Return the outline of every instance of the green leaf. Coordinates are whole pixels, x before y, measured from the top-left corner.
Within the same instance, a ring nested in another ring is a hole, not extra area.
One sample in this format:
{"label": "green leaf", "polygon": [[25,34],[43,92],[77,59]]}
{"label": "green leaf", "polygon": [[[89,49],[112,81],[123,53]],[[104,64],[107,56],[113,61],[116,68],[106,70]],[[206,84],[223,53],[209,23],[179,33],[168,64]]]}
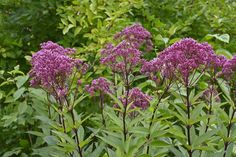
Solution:
{"label": "green leaf", "polygon": [[213,37],[223,42],[228,43],[229,43],[230,38],[229,34],[221,34],[223,35],[217,34],[208,34],[208,36],[207,34],[205,38],[209,40],[210,39]]}
{"label": "green leaf", "polygon": [[9,157],[14,156],[20,154],[22,148],[21,147],[18,147],[14,148],[10,151],[5,152],[2,157]]}
{"label": "green leaf", "polygon": [[160,147],[161,148],[166,147],[170,147],[170,144],[164,141],[160,140],[156,140],[152,142],[151,141],[151,146],[156,147]]}
{"label": "green leaf", "polygon": [[25,133],[28,133],[36,136],[43,137],[45,135],[41,132],[35,131],[28,131]]}
{"label": "green leaf", "polygon": [[68,32],[71,28],[76,27],[72,24],[70,24],[66,26],[65,27],[63,30],[63,31],[64,36],[67,32],[68,34]]}
{"label": "green leaf", "polygon": [[55,145],[59,142],[57,138],[54,136],[46,136],[42,139],[44,139],[44,142],[45,140],[47,144],[50,145]]}
{"label": "green leaf", "polygon": [[110,117],[110,118],[114,123],[120,127],[122,127],[122,122],[120,118],[116,116],[115,112],[110,109],[110,110],[104,112]]}
{"label": "green leaf", "polygon": [[82,27],[76,27],[74,32],[74,36],[78,35],[82,29]]}
{"label": "green leaf", "polygon": [[71,137],[66,134],[65,133],[53,130],[51,131],[56,134],[58,137],[59,138],[63,140],[63,141],[67,141],[72,147],[76,148],[77,144],[75,142]]}
{"label": "green leaf", "polygon": [[178,28],[178,26],[172,25],[168,32],[171,37],[173,34],[175,34],[175,33]]}
{"label": "green leaf", "polygon": [[225,56],[226,57],[229,59],[231,59],[233,56],[230,52],[224,49],[217,49],[216,52],[216,54]]}
{"label": "green leaf", "polygon": [[114,147],[115,148],[123,148],[123,143],[120,139],[115,137],[109,136],[104,137],[100,136],[97,135],[97,137],[104,141],[106,143]]}
{"label": "green leaf", "polygon": [[204,107],[204,104],[198,104],[194,109],[191,114],[191,119],[193,119],[193,120],[197,118],[199,117],[197,116],[199,116],[201,112],[203,107]]}
{"label": "green leaf", "polygon": [[61,19],[61,21],[66,27],[68,24],[68,23],[66,19]]}
{"label": "green leaf", "polygon": [[122,103],[118,98],[111,94],[107,94],[116,102],[114,103],[117,103],[122,110],[124,109],[124,105]]}
{"label": "green leaf", "polygon": [[10,113],[12,114],[3,116],[2,120],[4,120],[4,125],[2,126],[7,127],[12,124],[12,123],[17,121],[17,113]]}
{"label": "green leaf", "polygon": [[20,76],[16,77],[16,82],[17,88],[20,88],[24,83],[25,85],[25,82],[29,79],[29,75],[25,75],[27,76]]}
{"label": "green leaf", "polygon": [[149,132],[148,128],[140,127],[132,127],[129,131],[129,132],[137,134],[148,135],[149,133]]}
{"label": "green leaf", "polygon": [[171,149],[170,147],[170,151],[176,156],[174,157],[184,157],[184,156],[180,151],[173,147]]}
{"label": "green leaf", "polygon": [[19,114],[23,114],[27,109],[27,104],[25,100],[24,102],[20,103],[18,107],[18,110]]}
{"label": "green leaf", "polygon": [[179,127],[175,127],[177,126],[173,127],[172,127],[167,130],[167,132],[168,132],[174,135],[175,136],[182,137],[180,138],[186,139],[186,137],[183,132],[181,128]]}
{"label": "green leaf", "polygon": [[19,99],[25,91],[26,89],[27,88],[23,87],[19,89],[13,94],[14,100],[15,100]]}
{"label": "green leaf", "polygon": [[101,144],[97,147],[95,148],[97,149],[93,150],[94,151],[90,154],[89,155],[89,156],[94,157],[100,157],[101,153],[104,149],[105,148],[105,144],[103,143]]}
{"label": "green leaf", "polygon": [[68,16],[68,20],[69,20],[75,28],[76,25],[76,21],[72,16]]}
{"label": "green leaf", "polygon": [[195,137],[195,141],[194,139],[192,146],[193,144],[193,147],[201,145],[203,142],[209,141],[209,139],[218,131],[216,128],[215,130],[209,131],[208,132],[203,134],[204,135],[198,136],[196,139]]}

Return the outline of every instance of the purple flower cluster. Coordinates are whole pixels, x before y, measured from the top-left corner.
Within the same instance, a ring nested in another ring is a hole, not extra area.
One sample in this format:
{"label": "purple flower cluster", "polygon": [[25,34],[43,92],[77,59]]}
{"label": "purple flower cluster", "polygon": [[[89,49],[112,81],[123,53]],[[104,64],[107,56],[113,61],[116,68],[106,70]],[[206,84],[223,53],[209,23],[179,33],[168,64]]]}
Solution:
{"label": "purple flower cluster", "polygon": [[115,36],[115,39],[122,39],[122,41],[120,42],[115,46],[110,43],[106,45],[104,49],[101,52],[102,56],[101,59],[101,63],[108,66],[115,72],[124,73],[128,73],[132,71],[134,67],[141,63],[142,59],[141,58],[142,52],[138,49],[142,46],[140,45],[146,44],[146,46],[150,49],[152,45],[150,33],[146,30],[140,25],[136,24],[126,28],[119,33]]}
{"label": "purple flower cluster", "polygon": [[99,91],[106,94],[107,93],[111,93],[111,85],[105,78],[101,77],[97,78],[99,79],[95,79],[93,80],[91,85],[90,86],[88,85],[86,86],[86,90],[92,95],[94,95],[95,91]]}
{"label": "purple flower cluster", "polygon": [[32,87],[33,86],[39,86],[45,89],[58,95],[65,95],[67,91],[66,88],[66,81],[68,77],[69,76],[70,76],[75,66],[79,66],[82,67],[82,61],[69,57],[69,55],[75,52],[75,50],[70,48],[64,48],[61,46],[57,44],[50,41],[47,42],[41,44],[41,50],[40,50],[32,56],[31,65],[32,63],[32,68],[30,72],[30,75],[32,79],[30,82]]}
{"label": "purple flower cluster", "polygon": [[222,73],[225,79],[229,80],[230,79],[235,79],[236,77],[236,55],[234,56],[233,57],[233,58],[225,62],[225,64],[223,66]]}
{"label": "purple flower cluster", "polygon": [[143,66],[141,71],[146,74],[150,75],[151,73],[155,73],[158,71],[160,71],[162,75],[169,79],[174,78],[182,78],[185,83],[187,83],[189,75],[195,70],[203,70],[209,68],[217,68],[222,67],[225,61],[225,58],[221,56],[217,56],[214,52],[214,51],[210,45],[206,43],[199,43],[193,39],[189,38],[185,38],[185,39],[175,43],[161,52],[159,56],[151,61],[147,62],[144,62]]}
{"label": "purple flower cluster", "polygon": [[115,72],[122,72],[126,71],[129,72],[136,66],[141,63],[141,54],[142,52],[135,48],[130,46],[130,43],[126,42],[127,41],[122,41],[122,42],[115,47],[114,47],[110,44],[105,47],[108,49],[104,49],[101,53],[102,53],[101,63],[108,66]]}
{"label": "purple flower cluster", "polygon": [[[139,88],[132,88],[129,93],[128,98],[127,105],[131,104],[130,108],[133,109],[133,108],[137,108],[137,107],[142,109],[146,109],[149,105],[151,100],[152,100],[152,97],[148,95],[143,93]],[[122,97],[121,96],[120,100],[125,107],[126,104],[126,98]],[[115,106],[117,106],[116,104]]]}
{"label": "purple flower cluster", "polygon": [[156,76],[155,74],[162,69],[159,68],[161,67],[161,63],[159,58],[154,58],[153,60],[149,61],[143,61],[143,66],[142,64],[141,72],[146,75],[151,77],[152,78]]}
{"label": "purple flower cluster", "polygon": [[142,25],[138,24],[134,24],[128,27],[127,27],[120,32],[116,34],[114,38],[117,39],[125,40],[132,44],[132,46],[138,49],[143,45],[145,44],[146,48],[147,52],[148,51],[152,50],[153,46],[153,44],[151,40],[151,36],[150,32],[145,29]]}

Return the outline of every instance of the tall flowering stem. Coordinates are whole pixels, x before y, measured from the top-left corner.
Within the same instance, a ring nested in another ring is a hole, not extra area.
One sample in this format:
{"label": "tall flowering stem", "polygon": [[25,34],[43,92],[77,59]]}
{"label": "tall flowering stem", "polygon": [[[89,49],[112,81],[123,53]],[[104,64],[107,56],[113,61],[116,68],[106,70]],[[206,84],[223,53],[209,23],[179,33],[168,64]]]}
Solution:
{"label": "tall flowering stem", "polygon": [[[153,121],[155,117],[156,112],[158,107],[161,102],[161,101],[164,97],[165,93],[166,94],[170,87],[170,85],[168,85],[165,89],[164,91],[159,98],[157,104],[156,104],[152,113],[151,119],[149,125],[148,130],[149,128],[149,133],[146,138],[147,138],[147,141],[149,141],[151,136],[151,128],[153,124]],[[150,154],[149,153],[150,146],[148,145],[147,147],[146,154]]]}
{"label": "tall flowering stem", "polygon": [[[231,130],[234,122],[233,121],[234,115],[235,117],[236,109],[236,85],[235,81],[236,77],[236,54],[233,58],[225,62],[223,66],[222,73],[223,76],[229,85],[230,85],[231,89],[231,97],[234,103],[233,110],[230,120],[227,126],[227,139],[229,139],[231,134]],[[224,150],[223,157],[226,157],[227,150],[229,145],[232,142],[228,140],[224,140]]]}
{"label": "tall flowering stem", "polygon": [[[190,95],[190,88],[187,84],[186,89],[186,100],[187,98],[186,103],[187,107],[187,111],[188,123],[191,117],[190,112],[191,114],[191,104],[189,99]],[[189,147],[187,151],[188,151],[189,157],[192,157],[193,149],[192,151],[191,144],[191,132],[190,134],[191,125],[189,124],[186,125],[187,131],[187,138]]]}
{"label": "tall flowering stem", "polygon": [[100,104],[102,117],[102,121],[104,126],[106,127],[106,122],[104,114],[104,95],[101,91],[100,93]]}
{"label": "tall flowering stem", "polygon": [[129,76],[133,71],[142,61],[141,57],[142,53],[139,49],[144,46],[145,50],[146,51],[150,51],[152,48],[151,34],[144,28],[139,24],[135,24],[125,28],[114,36],[115,41],[119,43],[116,45],[114,45],[110,43],[106,45],[104,49],[101,52],[102,56],[101,59],[101,63],[111,68],[113,72],[120,74],[123,79],[125,90],[126,95],[125,96],[124,108],[122,117],[123,127],[123,131],[124,139],[126,142],[128,131],[126,127],[126,122],[127,108],[128,104],[131,85],[130,84]]}
{"label": "tall flowering stem", "polygon": [[80,142],[78,134],[77,130],[78,131],[75,125],[76,125],[75,114],[74,116],[73,108],[70,108],[69,102],[65,96],[65,98],[66,102],[68,106],[68,109],[71,115],[73,124],[73,131],[75,135],[75,140],[77,144],[77,148],[80,155],[80,157],[84,157],[83,156],[82,150],[80,146]]}
{"label": "tall flowering stem", "polygon": [[[189,123],[191,116],[191,111],[190,94],[191,89],[204,73],[209,69],[217,69],[221,64],[222,66],[223,61],[222,57],[217,56],[211,46],[207,43],[200,43],[193,39],[189,38],[185,38],[177,42],[165,49],[159,54],[157,58],[152,61],[154,64],[153,68],[149,68],[149,73],[154,71],[157,69],[160,71],[161,75],[168,79],[172,78],[175,81],[180,83],[185,86],[186,92],[186,98],[187,118]],[[187,123],[186,126],[187,133],[186,134],[188,147],[187,150],[189,157],[192,157],[193,150],[191,149],[192,140],[190,135],[191,125]],[[196,72],[200,72],[200,75],[195,78]]]}
{"label": "tall flowering stem", "polygon": [[[48,92],[48,94],[54,96],[58,104],[59,114],[59,124],[62,125],[64,133],[67,133],[66,126],[64,118],[63,111],[66,107],[70,111],[72,118],[74,127],[73,130],[75,134],[75,140],[77,144],[78,150],[80,157],[83,157],[82,150],[79,145],[79,139],[76,127],[75,126],[76,123],[75,118],[73,111],[73,104],[71,107],[68,100],[67,100],[71,90],[71,86],[77,73],[84,74],[88,66],[87,64],[78,59],[75,59],[70,56],[76,51],[70,48],[65,48],[55,43],[49,41],[41,44],[41,49],[33,55],[31,60],[32,68],[30,72],[30,77],[32,78],[30,82],[32,86],[41,88]],[[76,71],[72,79],[70,86],[68,86],[71,76],[75,70]],[[49,118],[51,113],[50,114],[50,105],[48,109],[49,113]],[[71,157],[73,155],[70,153]],[[74,93],[77,94],[77,92]]]}
{"label": "tall flowering stem", "polygon": [[87,84],[86,89],[90,94],[91,95],[93,96],[94,95],[96,91],[98,91],[100,96],[100,105],[102,117],[102,121],[104,126],[106,127],[106,123],[104,113],[104,98],[105,94],[112,93],[111,87],[111,83],[107,81],[108,80],[103,77],[99,77],[98,79],[94,79],[91,84],[92,85],[88,85]]}

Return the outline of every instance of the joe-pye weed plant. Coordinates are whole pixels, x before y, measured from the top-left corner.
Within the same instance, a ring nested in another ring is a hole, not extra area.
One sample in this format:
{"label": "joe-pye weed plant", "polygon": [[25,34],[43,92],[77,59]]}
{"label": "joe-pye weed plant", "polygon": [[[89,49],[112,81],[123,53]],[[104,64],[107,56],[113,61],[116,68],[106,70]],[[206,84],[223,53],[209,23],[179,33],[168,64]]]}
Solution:
{"label": "joe-pye weed plant", "polygon": [[[32,56],[31,85],[44,89],[48,94],[49,103],[48,107],[49,131],[50,137],[54,139],[53,143],[46,144],[56,146],[56,150],[60,150],[69,156],[116,156],[120,157],[147,156],[163,156],[191,157],[216,156],[222,157],[231,156],[235,138],[234,116],[236,111],[235,106],[235,82],[236,58],[228,59],[215,53],[212,47],[207,43],[202,43],[190,38],[183,39],[166,48],[150,61],[145,59],[145,53],[151,53],[153,46],[150,33],[138,23],[125,28],[114,36],[114,41],[107,44],[101,52],[101,66],[106,66],[109,76],[105,75],[94,79],[92,83],[82,82],[89,85],[83,87],[81,80],[88,68],[87,64],[80,60],[75,58],[75,50],[62,47],[52,42],[42,43],[41,50]],[[93,97],[98,96],[100,101],[93,105],[99,105],[101,114],[95,115],[90,118],[77,114],[75,107],[86,96],[80,92],[85,90]],[[84,140],[82,122],[86,119],[99,122],[90,129],[97,137],[92,138],[93,134]]]}

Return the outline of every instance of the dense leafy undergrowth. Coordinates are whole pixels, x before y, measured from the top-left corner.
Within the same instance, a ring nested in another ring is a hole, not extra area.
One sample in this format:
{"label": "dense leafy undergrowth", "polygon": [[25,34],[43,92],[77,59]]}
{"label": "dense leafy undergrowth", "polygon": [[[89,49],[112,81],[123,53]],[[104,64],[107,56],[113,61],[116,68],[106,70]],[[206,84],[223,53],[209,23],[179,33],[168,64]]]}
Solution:
{"label": "dense leafy undergrowth", "polygon": [[[6,30],[0,37],[5,40],[0,46],[2,70],[0,70],[0,142],[0,156],[7,157],[13,156],[27,157],[154,157],[236,157],[236,118],[236,56],[232,55],[235,51],[235,25],[230,24],[235,16],[235,3],[230,1],[209,1],[207,6],[203,0],[191,1],[174,1],[144,0],[117,1],[89,0],[43,1],[35,2],[20,0],[9,1],[5,0],[0,6],[4,11],[0,12],[0,21],[6,21],[0,24],[0,29]],[[39,5],[43,10],[44,19],[34,20],[33,15],[39,16],[42,9],[38,10]],[[44,22],[45,30],[37,27],[40,22]],[[59,25],[59,29],[54,29],[49,36],[49,30]],[[26,26],[26,31],[19,31],[22,26]],[[27,51],[36,51],[30,55]],[[40,49],[37,48],[41,41]],[[14,21],[18,24],[13,26]],[[7,32],[12,33],[10,37]]]}

